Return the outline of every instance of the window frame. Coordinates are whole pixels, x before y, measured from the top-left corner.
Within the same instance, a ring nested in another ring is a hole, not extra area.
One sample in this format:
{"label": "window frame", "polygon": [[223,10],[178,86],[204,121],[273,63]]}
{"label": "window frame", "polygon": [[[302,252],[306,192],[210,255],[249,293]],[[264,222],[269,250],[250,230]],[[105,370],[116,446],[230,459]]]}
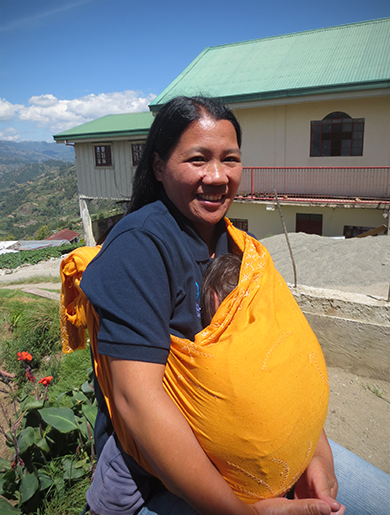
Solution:
{"label": "window frame", "polygon": [[137,167],[140,162],[142,154],[145,148],[146,144],[145,142],[139,142],[137,143],[131,143],[132,159],[132,165]]}
{"label": "window frame", "polygon": [[354,119],[344,112],[331,112],[321,120],[317,120],[311,121],[310,140],[310,157],[363,157],[363,152],[364,138],[365,118],[356,118]]}
{"label": "window frame", "polygon": [[230,222],[234,225],[233,226],[245,232],[248,232],[249,228],[248,221],[248,219],[234,218],[229,218]]}
{"label": "window frame", "polygon": [[[94,144],[94,149],[95,167],[98,168],[112,168],[113,166],[112,144],[110,143],[104,144],[106,143],[100,144]],[[104,156],[106,157],[99,157],[99,153],[102,154],[102,152],[97,149],[102,149],[100,148],[104,148]],[[108,153],[107,151],[106,149],[108,149]],[[104,162],[102,161],[105,160]]]}

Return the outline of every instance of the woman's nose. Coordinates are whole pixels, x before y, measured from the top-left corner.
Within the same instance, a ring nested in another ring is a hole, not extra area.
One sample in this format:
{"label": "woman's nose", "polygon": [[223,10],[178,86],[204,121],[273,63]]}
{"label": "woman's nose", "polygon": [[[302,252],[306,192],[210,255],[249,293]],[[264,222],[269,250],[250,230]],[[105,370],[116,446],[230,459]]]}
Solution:
{"label": "woman's nose", "polygon": [[217,184],[219,185],[228,183],[228,178],[224,169],[223,163],[214,159],[213,161],[209,162],[206,173],[203,179],[203,181],[209,184]]}

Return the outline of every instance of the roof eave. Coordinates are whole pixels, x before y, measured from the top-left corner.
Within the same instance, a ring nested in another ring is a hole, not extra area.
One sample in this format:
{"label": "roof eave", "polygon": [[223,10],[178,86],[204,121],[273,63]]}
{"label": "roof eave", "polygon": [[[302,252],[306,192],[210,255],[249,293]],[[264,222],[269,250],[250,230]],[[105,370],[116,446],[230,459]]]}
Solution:
{"label": "roof eave", "polygon": [[[225,104],[238,104],[244,102],[249,102],[265,100],[298,97],[312,95],[319,95],[329,93],[349,92],[376,89],[390,88],[390,79],[381,80],[341,84],[325,86],[318,86],[271,91],[225,96],[216,96],[216,98]],[[149,105],[150,110],[153,112],[159,111],[164,104],[163,103],[156,105]]]}
{"label": "roof eave", "polygon": [[67,141],[72,142],[76,142],[82,140],[93,139],[104,139],[125,138],[130,137],[132,138],[140,136],[147,136],[150,128],[133,131],[119,131],[101,132],[97,132],[74,134],[65,134],[61,133],[53,136],[54,140],[59,143]]}

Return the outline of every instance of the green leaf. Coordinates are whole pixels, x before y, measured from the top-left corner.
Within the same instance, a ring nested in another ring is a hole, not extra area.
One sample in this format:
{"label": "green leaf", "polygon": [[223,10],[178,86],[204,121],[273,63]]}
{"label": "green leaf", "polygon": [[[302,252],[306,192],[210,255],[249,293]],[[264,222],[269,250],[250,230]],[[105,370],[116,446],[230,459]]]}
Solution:
{"label": "green leaf", "polygon": [[43,437],[37,442],[37,446],[43,451],[47,453],[51,452],[47,441],[45,437]]}
{"label": "green leaf", "polygon": [[82,392],[78,391],[74,391],[73,394],[74,399],[78,402],[82,403],[87,402],[89,402],[87,397]]}
{"label": "green leaf", "polygon": [[82,405],[82,410],[89,423],[91,424],[93,430],[93,428],[94,428],[98,410],[96,406],[86,405]]}
{"label": "green leaf", "polygon": [[17,509],[15,508],[3,498],[0,498],[0,513],[3,515],[14,515],[22,513]]}
{"label": "green leaf", "polygon": [[82,419],[78,419],[80,420],[78,425],[79,429],[88,441],[90,439],[86,423],[86,422],[84,418]]}
{"label": "green leaf", "polygon": [[8,460],[4,460],[6,459],[0,457],[0,469],[3,470],[7,470],[11,469],[11,464]]}
{"label": "green leaf", "polygon": [[53,485],[53,481],[51,478],[51,477],[41,470],[39,470],[38,473],[38,475],[40,483],[40,490],[42,491],[47,489],[48,488]]}
{"label": "green leaf", "polygon": [[86,394],[93,394],[94,392],[94,390],[91,385],[89,381],[86,381],[82,386],[82,391]]}
{"label": "green leaf", "polygon": [[15,499],[14,495],[16,491],[19,487],[19,481],[16,477],[15,472],[12,468],[1,475],[1,479],[0,481],[1,485],[0,490],[0,495],[1,495],[9,499]]}
{"label": "green leaf", "polygon": [[20,405],[21,411],[37,409],[42,408],[43,406],[44,401],[42,400],[38,400],[34,397],[28,396]]}
{"label": "green leaf", "polygon": [[67,433],[74,430],[78,428],[77,424],[76,424],[73,411],[69,408],[44,408],[39,411],[44,421],[59,431],[63,433]]}
{"label": "green leaf", "polygon": [[63,462],[64,475],[64,479],[68,480],[82,478],[85,474],[83,468],[81,468],[77,467],[77,462],[73,461],[75,460],[66,459]]}
{"label": "green leaf", "polygon": [[22,454],[31,446],[35,444],[35,432],[33,427],[29,426],[28,426],[21,432],[18,438],[18,445],[20,453]]}
{"label": "green leaf", "polygon": [[21,494],[21,502],[22,504],[29,500],[35,493],[39,487],[39,482],[36,476],[32,474],[28,474],[23,476],[21,480],[21,484],[20,488]]}

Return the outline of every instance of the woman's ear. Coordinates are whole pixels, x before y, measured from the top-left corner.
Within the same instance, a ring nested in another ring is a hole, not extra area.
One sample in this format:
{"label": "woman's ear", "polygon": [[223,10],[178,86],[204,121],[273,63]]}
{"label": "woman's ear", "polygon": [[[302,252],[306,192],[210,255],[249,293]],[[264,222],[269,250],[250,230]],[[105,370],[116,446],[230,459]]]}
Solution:
{"label": "woman's ear", "polygon": [[162,182],[163,168],[164,170],[164,163],[159,155],[155,152],[154,151],[153,158],[153,168],[155,177],[157,181]]}

